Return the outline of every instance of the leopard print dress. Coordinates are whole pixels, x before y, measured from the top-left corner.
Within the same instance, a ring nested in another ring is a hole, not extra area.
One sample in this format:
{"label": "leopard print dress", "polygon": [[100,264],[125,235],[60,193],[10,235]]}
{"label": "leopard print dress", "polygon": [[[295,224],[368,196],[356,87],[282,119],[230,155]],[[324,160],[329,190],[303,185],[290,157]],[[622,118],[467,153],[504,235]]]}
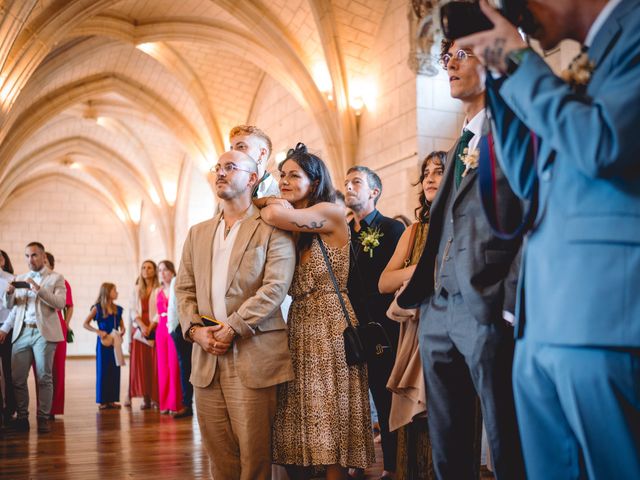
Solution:
{"label": "leopard print dress", "polygon": [[[303,466],[317,466],[338,464],[344,467],[365,468],[375,460],[369,402],[366,366],[350,366],[346,364],[342,332],[346,325],[343,312],[334,288],[317,240],[313,241],[308,260],[297,266],[289,293],[293,298],[288,317],[289,345],[296,379],[280,386],[278,393],[278,403],[273,432],[273,462],[279,464]],[[336,248],[325,244],[330,261],[352,320],[358,322],[345,292],[349,268],[349,244]]]}

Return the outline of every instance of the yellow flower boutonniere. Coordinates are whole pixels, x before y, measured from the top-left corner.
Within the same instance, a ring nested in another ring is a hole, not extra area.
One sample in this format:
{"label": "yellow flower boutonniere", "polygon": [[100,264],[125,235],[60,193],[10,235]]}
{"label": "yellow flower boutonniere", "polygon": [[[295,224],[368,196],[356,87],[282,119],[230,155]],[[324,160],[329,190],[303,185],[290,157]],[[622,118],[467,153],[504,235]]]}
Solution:
{"label": "yellow flower boutonniere", "polygon": [[462,174],[464,178],[469,171],[478,167],[479,155],[479,149],[474,149],[470,153],[468,147],[463,150],[463,154],[459,155],[460,159],[465,165],[465,169]]}
{"label": "yellow flower boutonniere", "polygon": [[359,239],[365,253],[369,253],[370,258],[374,257],[373,256],[374,250],[380,243],[380,238],[385,235],[377,228],[368,227],[365,231],[360,232]]}
{"label": "yellow flower boutonniere", "polygon": [[582,52],[572,61],[567,69],[562,71],[561,78],[571,86],[574,90],[579,91],[583,89],[588,85],[595,67],[595,63],[588,58],[587,52]]}

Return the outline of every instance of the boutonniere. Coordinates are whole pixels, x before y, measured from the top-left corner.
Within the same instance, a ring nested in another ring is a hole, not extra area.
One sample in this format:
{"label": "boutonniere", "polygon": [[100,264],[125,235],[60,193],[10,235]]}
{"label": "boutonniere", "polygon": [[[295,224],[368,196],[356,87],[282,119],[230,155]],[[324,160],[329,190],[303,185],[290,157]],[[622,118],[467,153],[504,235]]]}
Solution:
{"label": "boutonniere", "polygon": [[369,227],[364,231],[360,232],[359,239],[365,253],[369,253],[370,258],[373,258],[374,249],[379,246],[380,242],[380,238],[384,235],[378,227],[375,228]]}
{"label": "boutonniere", "polygon": [[464,178],[469,171],[478,167],[479,155],[479,149],[474,149],[470,152],[467,146],[463,151],[463,153],[459,155],[460,159],[465,165],[465,169],[462,174]]}
{"label": "boutonniere", "polygon": [[561,78],[570,85],[573,90],[577,91],[584,90],[588,84],[595,68],[595,63],[588,58],[587,52],[581,52],[578,56],[573,59],[568,68],[562,71]]}

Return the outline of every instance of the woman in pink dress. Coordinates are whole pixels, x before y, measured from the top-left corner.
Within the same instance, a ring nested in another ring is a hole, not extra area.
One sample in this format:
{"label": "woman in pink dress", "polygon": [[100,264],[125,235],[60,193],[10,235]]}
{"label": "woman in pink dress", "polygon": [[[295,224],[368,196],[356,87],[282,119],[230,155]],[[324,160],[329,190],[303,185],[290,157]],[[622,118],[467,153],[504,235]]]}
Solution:
{"label": "woman in pink dress", "polygon": [[165,414],[174,413],[182,409],[182,396],[180,374],[177,352],[173,341],[167,327],[167,314],[169,298],[169,291],[172,278],[176,275],[174,264],[168,260],[162,260],[158,266],[160,286],[156,291],[156,301],[157,311],[155,319],[157,323],[156,332],[156,343],[159,401],[160,413]]}

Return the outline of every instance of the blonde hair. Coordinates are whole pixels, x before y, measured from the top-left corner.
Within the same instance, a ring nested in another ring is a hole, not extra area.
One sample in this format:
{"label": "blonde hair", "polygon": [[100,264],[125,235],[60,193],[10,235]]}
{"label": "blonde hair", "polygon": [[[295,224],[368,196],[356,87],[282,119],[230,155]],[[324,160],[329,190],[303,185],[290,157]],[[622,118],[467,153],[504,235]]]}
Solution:
{"label": "blonde hair", "polygon": [[229,138],[230,140],[234,137],[239,135],[254,136],[258,137],[265,141],[267,148],[267,160],[270,156],[272,151],[272,142],[269,136],[263,131],[256,126],[248,125],[239,125],[232,128],[229,134]]}
{"label": "blonde hair", "polygon": [[[143,277],[141,273],[136,280],[137,293],[139,299],[145,298],[144,297],[149,290],[147,282]],[[151,260],[146,260],[142,262],[141,266],[148,262],[153,266],[154,270],[154,274],[151,281],[151,287],[150,292],[160,286],[160,285],[157,273],[157,266],[155,262]]]}
{"label": "blonde hair", "polygon": [[98,297],[95,303],[100,305],[104,316],[108,315],[108,307],[112,302],[110,296],[112,290],[116,288],[115,284],[106,282],[101,285]]}

